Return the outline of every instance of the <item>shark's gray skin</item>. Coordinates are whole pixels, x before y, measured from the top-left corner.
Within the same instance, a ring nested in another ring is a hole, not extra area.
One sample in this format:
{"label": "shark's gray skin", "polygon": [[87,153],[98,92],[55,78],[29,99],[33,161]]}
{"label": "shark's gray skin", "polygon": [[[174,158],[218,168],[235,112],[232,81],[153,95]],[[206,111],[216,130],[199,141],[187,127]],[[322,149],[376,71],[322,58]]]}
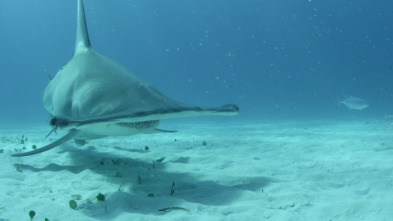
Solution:
{"label": "shark's gray skin", "polygon": [[122,136],[142,133],[173,132],[156,128],[162,119],[212,115],[236,115],[239,110],[238,105],[230,104],[215,108],[207,108],[190,105],[175,101],[167,97],[151,85],[132,73],[120,64],[94,51],[91,47],[87,29],[83,4],[83,0],[78,0],[78,13],[75,51],[71,60],[59,70],[55,77],[51,80],[44,93],[43,102],[45,107],[51,116],[50,123],[54,131],[59,129],[69,131],[66,135],[54,142],[33,151],[13,154],[14,157],[29,156],[49,150],[69,140],[74,139],[81,143],[85,140],[97,139],[107,136]]}

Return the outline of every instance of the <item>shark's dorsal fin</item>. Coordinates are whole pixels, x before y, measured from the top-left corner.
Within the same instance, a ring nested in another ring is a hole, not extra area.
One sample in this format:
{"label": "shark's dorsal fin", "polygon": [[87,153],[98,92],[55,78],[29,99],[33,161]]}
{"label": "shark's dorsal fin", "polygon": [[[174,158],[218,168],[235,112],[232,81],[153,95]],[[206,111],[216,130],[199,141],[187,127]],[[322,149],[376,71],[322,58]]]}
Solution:
{"label": "shark's dorsal fin", "polygon": [[78,0],[78,10],[77,23],[76,42],[74,54],[75,55],[81,52],[86,50],[91,47],[89,38],[88,33],[85,16],[84,8],[83,4],[83,0]]}

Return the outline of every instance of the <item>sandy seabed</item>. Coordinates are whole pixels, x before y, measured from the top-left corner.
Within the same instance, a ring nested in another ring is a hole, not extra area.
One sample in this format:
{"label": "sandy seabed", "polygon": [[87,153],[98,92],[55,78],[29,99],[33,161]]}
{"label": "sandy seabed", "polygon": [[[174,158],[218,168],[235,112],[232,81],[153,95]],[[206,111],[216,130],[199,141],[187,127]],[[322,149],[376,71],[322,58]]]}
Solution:
{"label": "sandy seabed", "polygon": [[[363,121],[341,122],[317,121],[288,122],[250,123],[213,123],[186,124],[179,123],[167,124],[165,129],[176,129],[179,133],[164,133],[123,137],[110,137],[91,141],[84,146],[76,146],[72,140],[50,151],[29,157],[13,158],[9,155],[24,147],[30,151],[33,144],[41,146],[65,134],[52,135],[48,140],[43,141],[49,127],[12,129],[0,128],[0,221],[29,220],[29,210],[35,210],[34,221],[47,219],[51,221],[72,220],[76,221],[103,220],[285,220],[393,220],[393,130],[382,122]],[[69,207],[69,200],[74,200],[77,204],[76,210]],[[105,196],[105,201],[96,200],[99,193]],[[24,135],[25,144],[21,144],[21,136]]]}

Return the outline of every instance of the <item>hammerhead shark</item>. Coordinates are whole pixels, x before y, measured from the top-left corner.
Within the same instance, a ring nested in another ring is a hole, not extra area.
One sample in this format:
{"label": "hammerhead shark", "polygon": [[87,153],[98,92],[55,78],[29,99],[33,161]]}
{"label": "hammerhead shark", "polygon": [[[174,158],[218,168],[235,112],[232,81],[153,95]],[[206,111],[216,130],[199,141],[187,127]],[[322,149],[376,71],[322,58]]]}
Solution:
{"label": "hammerhead shark", "polygon": [[54,131],[61,130],[67,131],[66,135],[55,141],[45,146],[32,151],[13,154],[14,157],[28,156],[44,152],[72,139],[81,143],[85,141],[110,136],[125,136],[143,133],[172,132],[167,130],[157,129],[161,119],[213,115],[224,115],[228,116],[235,115],[239,112],[239,107],[233,103],[214,108],[194,106],[176,101],[166,96],[151,85],[115,61],[104,56],[92,49],[89,38],[83,3],[83,0],[78,0],[78,9],[76,39],[74,55],[57,73],[49,83],[45,90],[43,98],[44,107],[50,113],[50,125]]}

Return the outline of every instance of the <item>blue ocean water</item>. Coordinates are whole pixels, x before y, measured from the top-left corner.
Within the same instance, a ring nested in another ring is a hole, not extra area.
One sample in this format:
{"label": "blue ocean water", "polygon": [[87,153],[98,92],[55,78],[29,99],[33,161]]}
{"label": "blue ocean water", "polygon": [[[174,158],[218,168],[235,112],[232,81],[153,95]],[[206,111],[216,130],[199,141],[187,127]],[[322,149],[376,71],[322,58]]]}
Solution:
{"label": "blue ocean water", "polygon": [[[241,114],[228,120],[317,119],[356,119],[369,118],[382,119],[385,113],[393,113],[393,57],[393,3],[389,1],[303,0],[299,1],[287,0],[251,0],[247,1],[221,0],[150,1],[142,0],[125,1],[85,0],[85,7],[90,39],[95,50],[119,62],[169,96],[183,102],[205,106],[217,106],[228,103],[235,103],[240,106]],[[49,117],[42,103],[43,92],[49,81],[48,75],[53,76],[71,57],[74,51],[76,19],[76,1],[63,0],[57,1],[44,0],[40,1],[15,0],[11,1],[0,1],[0,124],[46,123]],[[365,98],[371,106],[361,111],[349,111],[346,107],[337,105],[338,101],[349,95]]]}

